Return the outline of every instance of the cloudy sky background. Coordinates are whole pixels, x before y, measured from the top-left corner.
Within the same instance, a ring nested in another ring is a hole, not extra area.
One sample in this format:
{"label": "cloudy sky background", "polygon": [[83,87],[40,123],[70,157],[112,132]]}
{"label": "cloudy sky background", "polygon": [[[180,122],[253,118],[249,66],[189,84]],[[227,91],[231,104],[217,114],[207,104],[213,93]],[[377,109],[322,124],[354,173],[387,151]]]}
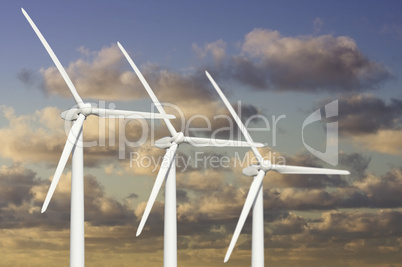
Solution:
{"label": "cloudy sky background", "polygon": [[[82,98],[86,101],[122,109],[151,111],[151,101],[116,45],[119,40],[137,64],[160,100],[171,104],[170,112],[181,118],[173,121],[176,127],[191,126],[190,135],[211,136],[217,129],[221,138],[242,138],[238,134],[223,130],[233,124],[221,115],[229,114],[203,72],[208,70],[236,108],[241,111],[243,121],[256,114],[266,117],[271,126],[268,130],[262,119],[252,121],[250,133],[256,141],[269,144],[259,152],[293,165],[333,167],[310,153],[302,143],[302,125],[308,115],[327,104],[338,99],[339,117],[317,122],[305,127],[305,142],[318,150],[325,151],[326,122],[339,122],[339,163],[335,168],[350,170],[350,177],[268,174],[264,181],[265,239],[266,266],[402,266],[402,159],[402,95],[401,91],[402,63],[402,27],[401,4],[397,1],[377,1],[334,3],[315,1],[284,1],[280,3],[219,1],[190,2],[186,1],[137,3],[125,1],[71,1],[64,3],[49,1],[3,1],[0,5],[0,105],[0,246],[1,266],[67,266],[69,259],[69,217],[71,164],[67,167],[46,213],[41,214],[40,210],[66,139],[65,125],[59,113],[75,105],[68,89],[42,45],[21,12],[23,6],[41,31],[66,69]],[[145,127],[138,121],[107,120],[89,117],[84,125],[84,139],[100,144],[84,149],[85,178],[86,266],[163,266],[163,189],[159,195],[141,237],[134,237],[157,172],[157,165],[139,166],[130,160],[130,155],[158,159],[165,151],[151,146],[151,131],[157,139],[169,134],[162,122]],[[242,175],[237,159],[250,155],[247,149],[196,149],[183,144],[179,149],[180,160],[192,163],[186,168],[179,163],[177,178],[178,216],[178,262],[180,266],[250,266],[251,220],[247,222],[229,262],[223,265],[223,259],[252,179]],[[198,158],[215,157],[230,159],[229,167],[213,167],[210,161],[194,161]],[[149,137],[141,147],[131,145],[140,139],[145,128],[149,131]],[[211,121],[211,130],[196,131],[208,125],[196,115],[203,115]],[[286,116],[279,120],[274,131],[272,122],[281,116]]]}

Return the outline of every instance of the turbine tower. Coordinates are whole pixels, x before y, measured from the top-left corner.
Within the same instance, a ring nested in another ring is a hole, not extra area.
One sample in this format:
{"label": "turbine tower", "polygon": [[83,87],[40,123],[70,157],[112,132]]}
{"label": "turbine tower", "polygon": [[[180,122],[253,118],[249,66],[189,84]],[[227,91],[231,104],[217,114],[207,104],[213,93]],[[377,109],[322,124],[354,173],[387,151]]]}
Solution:
{"label": "turbine tower", "polygon": [[246,128],[226,97],[209,73],[206,70],[206,75],[220,96],[238,125],[245,138],[249,143],[254,154],[258,161],[258,164],[247,167],[243,170],[243,174],[254,178],[249,190],[245,203],[242,210],[228,249],[225,257],[224,262],[228,261],[236,243],[250,210],[253,206],[252,231],[252,258],[251,267],[264,267],[264,227],[263,204],[263,192],[262,183],[265,176],[270,170],[283,174],[316,174],[339,175],[346,175],[351,174],[347,170],[340,170],[319,168],[272,164],[269,160],[263,160],[263,158],[256,147],[252,145],[253,141]]}
{"label": "turbine tower", "polygon": [[[163,138],[155,142],[155,146],[166,150],[166,152],[152,190],[137,231],[137,237],[141,233],[163,182],[166,178],[165,187],[164,240],[164,267],[177,267],[177,233],[176,188],[176,177],[175,154],[179,145],[183,143],[187,143],[193,146],[198,147],[214,146],[217,147],[262,147],[264,144],[249,142],[192,137],[186,136],[181,132],[177,132],[172,124],[168,119],[163,119],[169,131],[171,136]],[[141,81],[161,115],[166,113],[149,85],[122,45],[118,43],[119,47]]]}
{"label": "turbine tower", "polygon": [[37,35],[64,79],[78,107],[79,108],[73,108],[62,113],[62,118],[69,121],[75,121],[71,128],[54,176],[42,208],[41,213],[45,212],[47,208],[71,153],[72,153],[71,196],[70,235],[70,266],[80,267],[85,265],[84,223],[84,199],[83,154],[83,123],[87,116],[94,115],[101,117],[106,117],[110,115],[121,116],[125,116],[131,119],[146,118],[157,118],[162,119],[174,118],[173,115],[147,113],[145,112],[139,112],[98,108],[88,103],[84,103],[66,72],[53,51],[30,17],[22,7],[22,12]]}

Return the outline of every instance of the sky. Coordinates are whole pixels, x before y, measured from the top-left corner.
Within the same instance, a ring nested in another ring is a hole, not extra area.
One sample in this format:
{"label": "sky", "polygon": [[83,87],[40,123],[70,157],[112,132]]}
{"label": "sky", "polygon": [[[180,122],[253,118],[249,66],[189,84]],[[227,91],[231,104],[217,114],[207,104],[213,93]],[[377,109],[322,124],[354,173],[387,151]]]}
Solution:
{"label": "sky", "polygon": [[[21,6],[27,11],[53,49],[84,100],[104,107],[153,112],[152,102],[118,47],[117,40],[122,44],[139,67],[167,111],[177,117],[172,123],[190,135],[244,140],[225,106],[205,75],[205,69],[213,76],[248,127],[253,140],[267,145],[260,152],[274,162],[295,165],[344,169],[352,173],[348,176],[283,175],[270,171],[263,181],[264,199],[265,266],[402,266],[402,132],[401,128],[402,108],[402,18],[400,1],[254,1],[103,1],[1,1],[0,6],[0,246],[1,266],[67,266],[69,261],[69,230],[71,165],[70,160],[47,210],[43,215],[40,211],[71,126],[60,118],[60,113],[73,107],[75,103],[64,81],[21,11]],[[143,232],[138,238],[135,234],[158,171],[164,150],[153,146],[154,141],[169,134],[163,122],[103,118],[87,117],[84,125],[85,221],[86,266],[163,266],[163,225],[164,189],[160,192]],[[253,156],[248,148],[196,148],[183,144],[178,148],[177,171],[178,266],[249,266],[251,261],[251,219],[250,215],[229,261],[222,263],[252,180],[241,172]],[[305,120],[318,109],[322,118],[309,124]],[[331,103],[336,113],[332,118],[328,107]]]}

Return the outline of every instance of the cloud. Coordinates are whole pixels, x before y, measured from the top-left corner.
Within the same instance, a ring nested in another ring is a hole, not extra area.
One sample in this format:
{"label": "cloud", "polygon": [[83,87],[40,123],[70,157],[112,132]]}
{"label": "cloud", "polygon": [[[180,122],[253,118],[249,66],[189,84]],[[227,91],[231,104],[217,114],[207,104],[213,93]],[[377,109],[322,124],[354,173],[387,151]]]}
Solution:
{"label": "cloud", "polygon": [[0,203],[0,209],[6,209],[10,206],[18,207],[31,200],[32,196],[31,188],[34,186],[40,185],[41,181],[36,177],[36,173],[30,170],[26,169],[21,166],[17,164],[16,165],[8,166],[4,165],[0,167],[0,196],[1,194]]}
{"label": "cloud", "polygon": [[347,92],[353,90],[358,91],[376,88],[380,84],[392,77],[391,73],[381,64],[369,59],[360,52],[354,40],[346,36],[335,37],[331,35],[324,35],[316,37],[307,36],[295,37],[283,37],[276,31],[261,29],[255,29],[245,36],[242,48],[242,53],[233,59],[235,78],[242,82],[253,86],[258,89],[268,89],[305,92],[326,91]]}
{"label": "cloud", "polygon": [[402,114],[402,100],[394,98],[390,99],[389,103],[379,98],[369,94],[356,94],[354,95],[345,95],[340,97],[338,101],[339,109],[339,113],[338,117],[340,134],[348,136],[352,136],[374,134],[381,130],[392,130],[399,129],[401,126],[400,118]]}
{"label": "cloud", "polygon": [[211,54],[215,64],[220,64],[225,57],[226,55],[226,43],[222,40],[218,40],[218,41],[210,43],[205,44],[204,47],[201,47],[194,43],[193,43],[192,47],[193,49],[200,58],[200,59],[204,59],[208,54]]}
{"label": "cloud", "polygon": [[[380,177],[369,175],[358,181],[351,181],[348,187],[338,188],[330,186],[330,191],[322,188],[269,188],[270,181],[264,181],[264,203],[266,238],[266,247],[273,259],[280,260],[282,253],[298,255],[303,258],[307,255],[315,255],[317,244],[323,251],[332,250],[337,256],[350,252],[361,253],[369,251],[376,251],[381,254],[397,253],[399,246],[396,239],[402,237],[400,227],[402,216],[400,210],[392,210],[388,207],[401,207],[399,199],[402,192],[402,175],[398,168]],[[70,186],[69,172],[63,176],[48,209],[45,214],[40,214],[40,207],[47,192],[50,181],[44,181],[38,178],[35,173],[20,166],[1,167],[0,177],[0,193],[1,229],[7,228],[8,234],[2,234],[2,244],[15,248],[35,246],[35,250],[46,252],[56,250],[68,259],[68,241]],[[189,253],[199,256],[214,248],[213,257],[219,258],[219,251],[225,252],[247,194],[251,180],[244,182],[237,176],[228,179],[227,175],[213,170],[206,170],[204,174],[194,171],[187,174],[178,175],[178,199],[179,253]],[[157,201],[152,211],[144,232],[138,240],[134,237],[136,222],[143,212],[146,202],[133,206],[126,203],[121,203],[108,195],[103,187],[93,176],[85,175],[86,228],[89,262],[96,261],[93,257],[102,251],[107,251],[114,255],[115,251],[120,255],[119,259],[125,259],[129,251],[139,251],[153,254],[162,249],[163,239],[163,202]],[[250,222],[248,220],[232,259],[244,257],[243,253],[249,253]],[[351,204],[357,192],[365,197],[365,201]],[[382,207],[386,210],[354,211],[356,207],[363,208]],[[313,162],[300,156],[293,159],[294,162]],[[19,192],[5,193],[12,183]],[[365,161],[352,153],[346,157],[359,161]],[[18,235],[18,239],[9,235],[10,231]],[[34,232],[42,237],[36,240]],[[308,215],[304,216],[300,211],[307,211]],[[316,210],[328,210],[321,214]],[[377,241],[386,238],[387,243]],[[136,198],[135,192],[131,197]]]}
{"label": "cloud", "polygon": [[[46,227],[50,229],[65,229],[69,227],[71,172],[62,175],[58,185],[46,212],[42,214],[40,211],[44,200],[50,186],[50,182],[39,178],[36,173],[19,165],[13,165],[0,167],[0,229],[5,229],[41,227]],[[122,204],[108,195],[102,185],[98,182],[94,176],[86,175],[84,179],[85,197],[85,221],[91,225],[98,226],[110,226],[130,224],[136,220],[132,207],[126,204]]]}
{"label": "cloud", "polygon": [[[253,88],[264,90],[268,89],[305,92],[328,91],[342,92],[359,91],[376,88],[384,82],[393,77],[390,71],[380,63],[371,60],[360,52],[354,40],[346,36],[335,37],[331,35],[288,37],[281,36],[280,32],[264,29],[255,29],[245,35],[241,43],[241,50],[236,54],[228,55],[226,51],[226,41],[220,40],[202,45],[193,44],[193,50],[202,59],[206,59],[211,54],[214,64],[206,68],[216,77],[224,77],[234,79]],[[113,44],[98,51],[91,51],[86,48],[80,47],[81,58],[70,63],[66,69],[81,96],[85,98],[125,101],[147,97],[145,90],[136,76],[128,67],[127,63],[117,46]],[[156,64],[147,63],[140,67],[144,75],[161,100],[183,105],[201,106],[212,99],[210,86],[204,74],[205,66],[195,66],[193,73],[185,74],[164,69]],[[56,67],[50,67],[41,71],[45,91],[50,94],[57,94],[67,97],[71,97],[70,93]],[[29,71],[22,70],[19,75],[21,80],[28,83],[33,79]],[[315,24],[319,26],[322,21],[317,17]]]}
{"label": "cloud", "polygon": [[315,34],[316,32],[316,34],[320,32],[322,27],[324,23],[322,19],[318,17],[316,17],[313,22],[314,32]]}
{"label": "cloud", "polygon": [[[177,119],[171,121],[177,129],[183,129],[187,127],[198,128],[211,127],[210,131],[225,127],[237,128],[236,124],[230,124],[223,116],[230,118],[229,113],[217,99],[217,95],[206,77],[203,69],[196,70],[194,73],[186,74],[164,69],[157,65],[148,62],[140,66],[142,73],[153,89],[159,100],[164,103],[166,112],[176,115]],[[85,51],[82,58],[70,63],[67,70],[81,97],[86,98],[129,101],[137,99],[148,98],[148,95],[137,77],[130,68],[127,72],[128,65],[118,48],[114,45],[106,47],[99,51]],[[57,94],[71,98],[70,93],[56,68],[51,67],[42,71],[46,92],[50,94]],[[259,110],[254,105],[242,105],[240,109],[247,116],[259,114]],[[215,47],[225,46],[219,41],[216,45],[208,45],[208,51],[213,50],[213,54],[219,58],[224,57],[224,52]],[[224,138],[225,133],[219,135]],[[216,49],[222,52],[215,51]]]}
{"label": "cloud", "polygon": [[[125,100],[145,96],[145,90],[134,90],[139,83],[135,81],[135,77],[132,72],[123,71],[124,58],[116,44],[109,47],[104,47],[99,51],[88,51],[83,48],[79,50],[82,53],[83,57],[69,64],[66,70],[81,97],[86,98],[112,100],[120,99]],[[50,94],[56,94],[71,98],[71,94],[56,67],[51,67],[40,70],[43,76],[45,91]]]}
{"label": "cloud", "polygon": [[[340,264],[346,266],[355,266],[380,265],[385,262],[390,262],[397,263],[397,258],[393,258],[399,253],[401,247],[399,243],[401,235],[398,225],[402,219],[401,211],[388,210],[364,211],[346,210],[342,211],[330,210],[310,219],[301,217],[293,213],[285,214],[266,227],[269,232],[266,239],[266,245],[273,263],[278,262],[284,263],[297,261],[304,266],[319,266],[323,265],[334,266]],[[387,240],[387,245],[384,246],[383,240]],[[362,262],[361,258],[368,259]]]}
{"label": "cloud", "polygon": [[402,233],[397,226],[401,223],[402,215],[400,211],[386,210],[380,210],[373,213],[362,211],[342,212],[344,211],[330,211],[322,213],[321,220],[317,223],[311,223],[311,232],[320,231],[324,231],[328,234],[337,235],[341,235],[348,234],[353,236],[353,239],[360,235],[360,238],[371,238],[379,235],[385,237],[392,235],[396,235],[400,236]]}
{"label": "cloud", "polygon": [[361,154],[357,153],[348,154],[342,153],[340,153],[339,158],[339,162],[341,166],[346,166],[345,170],[346,169],[351,172],[351,177],[355,177],[358,179],[365,177],[366,173],[366,171],[371,161],[371,157],[369,156],[365,156]]}
{"label": "cloud", "polygon": [[85,220],[91,224],[95,226],[100,225],[102,226],[107,225],[111,226],[120,225],[126,225],[131,224],[136,221],[136,217],[131,207],[121,203],[115,199],[107,195],[105,190],[103,186],[96,180],[96,177],[89,175],[85,175],[85,180],[84,188],[86,188],[85,195]]}
{"label": "cloud", "polygon": [[402,155],[402,141],[400,137],[402,134],[402,130],[380,130],[375,134],[371,134],[360,136],[352,137],[353,142],[356,146],[358,144],[369,150],[392,155]]}
{"label": "cloud", "polygon": [[[340,207],[386,206],[380,203],[378,199],[373,199],[368,192],[362,190],[361,186],[352,185],[348,187],[348,180],[340,176],[284,175],[270,173],[269,178],[264,181],[266,188],[276,188],[265,192],[267,207],[274,207],[278,210],[283,209],[294,209],[298,210],[321,209]],[[16,161],[27,162],[48,162],[56,165],[66,138],[62,125],[62,121],[57,117],[60,111],[54,108],[46,108],[31,115],[16,116],[11,108],[3,108],[3,114],[9,121],[9,126],[0,130],[0,135],[6,136],[8,141],[3,143],[2,155],[11,158]],[[182,199],[192,201],[202,192],[216,191],[220,192],[227,184],[222,179],[226,176],[231,174],[231,169],[223,174],[213,169],[196,168],[192,166],[186,170],[186,180],[177,180],[187,190],[192,191],[195,196],[188,194]],[[111,169],[107,158],[118,156],[118,147],[90,147],[86,152],[86,165],[95,166],[104,162],[108,162],[107,168]],[[355,172],[358,177],[358,181],[364,182],[368,179],[364,175],[369,160],[359,155],[343,155],[345,161],[351,161],[356,168]],[[152,147],[148,144],[139,148],[130,149],[125,153],[136,152],[140,158],[144,157],[157,159],[163,157],[164,150]],[[161,165],[156,162],[147,167],[141,166],[129,169],[126,165],[130,163],[129,161],[121,161],[115,164],[122,164],[126,167],[125,171],[154,176]],[[304,155],[297,155],[293,157],[287,157],[287,164],[311,166],[318,166],[314,158]],[[235,193],[239,199],[249,190],[249,177],[242,177],[240,171],[236,177],[239,187]],[[99,135],[96,118],[93,122],[90,118],[86,122],[92,130],[85,132],[90,139]],[[220,211],[239,211],[244,200],[240,200],[238,206],[227,209],[226,205],[216,205],[215,208],[221,206]],[[106,208],[109,204],[112,210],[118,210],[122,208],[116,203],[108,204],[96,203],[101,206],[97,209]],[[37,196],[40,192],[41,199],[43,199],[47,189],[43,186],[42,190],[35,190]],[[183,158],[188,159],[193,156],[192,152],[184,150]],[[200,217],[195,214],[188,214],[184,216],[192,219]],[[202,155],[219,157],[223,155],[208,154],[208,151]],[[325,190],[334,187],[339,187],[334,190]],[[204,204],[209,207],[211,202]],[[24,146],[24,151],[18,146]],[[205,175],[211,178],[205,180]],[[210,196],[212,194],[205,194],[205,197]],[[393,184],[394,189],[399,188]],[[38,124],[32,124],[33,120]],[[211,216],[205,214],[201,216]]]}
{"label": "cloud", "polygon": [[304,218],[293,213],[288,213],[290,214],[287,214],[281,218],[279,218],[273,222],[271,226],[272,230],[271,234],[280,235],[290,235],[300,233],[302,233],[307,225],[307,221]]}
{"label": "cloud", "polygon": [[[37,110],[33,114],[23,115],[16,115],[13,108],[4,106],[2,108],[3,115],[8,122],[8,125],[0,129],[0,144],[2,148],[0,155],[5,158],[9,158],[16,162],[20,162],[25,164],[32,163],[46,163],[56,166],[63,150],[71,124],[61,119],[60,116],[61,111],[57,108],[53,107],[47,107],[41,110]],[[138,121],[122,119],[106,119],[93,116],[89,116],[84,123],[84,146],[85,162],[86,166],[97,166],[113,158],[118,159],[120,151],[126,159],[131,151],[137,149],[141,140],[142,135],[147,132],[144,127],[148,130],[149,123],[142,124]]]}
{"label": "cloud", "polygon": [[25,84],[27,88],[32,88],[37,83],[39,79],[38,75],[34,71],[30,70],[24,68],[17,73],[17,79],[19,80]]}
{"label": "cloud", "polygon": [[[334,267],[357,260],[356,254],[365,252],[372,255],[392,255],[395,259],[400,246],[401,203],[398,199],[402,192],[401,170],[394,169],[381,177],[366,173],[371,159],[362,154],[341,154],[340,163],[351,169],[354,180],[336,176],[315,176],[281,175],[271,171],[264,180],[264,203],[266,238],[266,251],[270,256],[268,260],[290,265],[296,260],[312,263],[311,258],[321,259],[320,263],[308,264],[321,266],[333,259]],[[245,37],[241,53],[233,56],[227,54],[225,42],[221,40],[204,46],[193,45],[194,50],[207,61],[210,56],[223,72],[216,77],[229,77],[259,89],[286,90],[309,92],[323,90],[341,92],[348,90],[356,91],[375,88],[392,76],[384,66],[365,57],[351,38],[326,35],[315,37],[283,37],[278,33],[265,30],[255,30]],[[252,178],[243,176],[239,168],[224,172],[214,169],[193,168],[177,175],[178,199],[179,255],[183,264],[190,266],[195,258],[201,266],[213,265],[215,259],[221,261],[247,195]],[[0,171],[0,224],[2,228],[0,245],[30,252],[30,246],[43,255],[52,254],[60,263],[60,254],[68,258],[68,224],[70,193],[69,172],[64,175],[46,214],[39,213],[50,182],[41,180],[33,172],[18,165]],[[144,232],[138,240],[134,237],[136,224],[144,209],[146,201],[134,206],[139,197],[135,191],[121,202],[111,197],[94,176],[87,175],[85,179],[86,197],[86,230],[88,249],[87,262],[98,266],[122,264],[134,256],[155,265],[161,264],[163,237],[163,201],[156,202]],[[2,110],[9,124],[0,130],[1,155],[16,161],[57,163],[66,138],[57,108],[46,108],[33,114],[17,116],[10,107]],[[82,48],[82,58],[69,64],[67,69],[82,97],[115,100],[130,100],[148,97],[137,79],[114,45],[95,52]],[[216,114],[229,115],[217,98],[200,67],[191,75],[164,69],[156,64],[145,63],[141,68],[160,100],[178,104],[188,120],[193,115],[202,114],[212,121],[211,130],[230,125],[226,119],[212,120]],[[340,115],[346,133],[355,136],[359,135],[366,145],[378,149],[381,142],[390,152],[395,146],[398,130],[395,125],[399,102],[386,102],[367,95],[350,104],[348,99],[342,99],[346,112]],[[157,174],[148,167],[128,169],[127,162],[110,163],[110,159],[118,154],[119,148],[108,144],[109,140],[119,141],[109,136],[118,132],[116,128],[111,132],[103,128],[99,120],[91,118],[86,121],[85,138],[95,141],[104,136],[105,146],[86,149],[86,165],[97,166],[106,162],[104,169],[110,174],[117,174],[116,166],[125,165],[125,171],[153,177]],[[71,97],[59,73],[53,68],[43,70],[47,93]],[[248,264],[235,259],[250,255],[249,220],[231,261],[244,265]],[[139,148],[126,147],[126,156],[131,152],[138,152],[140,156],[162,157],[165,150],[154,148],[147,142]],[[315,159],[307,155],[299,154],[287,157],[290,164],[321,167]],[[379,122],[359,110],[359,103],[367,105],[383,117],[386,122]],[[243,119],[262,113],[257,107],[243,105],[241,109]],[[127,126],[127,139],[134,140],[139,137],[136,133],[140,126],[134,122]],[[167,134],[165,125],[158,125],[157,138]],[[349,120],[352,116],[358,121],[367,119],[367,125],[352,124]],[[194,128],[206,126],[204,120],[191,121]],[[186,148],[181,150],[186,161],[192,153]],[[353,208],[375,208],[369,211],[353,212]],[[374,139],[386,131],[393,131],[377,141]],[[374,131],[372,135],[360,130],[365,127]],[[9,256],[5,261],[16,267],[14,254],[14,263]],[[208,130],[204,133],[193,131],[194,135],[209,135]],[[31,77],[22,75],[21,79],[29,82]],[[180,129],[180,120],[175,120],[175,126]],[[10,183],[17,189],[10,191]]]}
{"label": "cloud", "polygon": [[[337,117],[340,135],[346,142],[350,142],[354,146],[377,152],[388,154],[398,155],[402,153],[402,143],[400,137],[402,126],[401,120],[402,110],[402,100],[397,98],[391,98],[389,102],[370,94],[346,94],[338,97],[338,105],[339,113]],[[329,101],[320,101],[317,106],[321,106]],[[331,122],[332,118],[326,119],[326,121]]]}
{"label": "cloud", "polygon": [[380,33],[390,35],[394,38],[398,40],[401,40],[402,38],[402,25],[393,23],[394,24],[384,24],[381,29]]}
{"label": "cloud", "polygon": [[[85,145],[84,150],[86,167],[96,167],[103,166],[106,173],[111,174],[123,175],[123,172],[150,175],[156,174],[162,161],[165,151],[153,146],[153,142],[168,134],[165,125],[147,123],[143,125],[138,121],[132,121],[113,119],[105,119],[90,115],[86,120],[84,126],[84,139]],[[2,157],[11,159],[15,162],[26,164],[32,163],[45,164],[56,167],[67,139],[70,123],[60,119],[60,109],[53,107],[47,107],[32,114],[22,115],[16,115],[11,107],[2,107],[3,115],[9,123],[4,127],[0,129],[0,144],[3,148],[0,152]],[[213,116],[211,120],[207,117],[203,117],[199,120],[186,120],[182,128],[189,128],[184,132],[190,135],[210,137],[216,129],[226,128],[227,130],[218,131],[216,138],[234,138],[236,131],[234,124],[230,117],[225,114],[226,118],[213,119],[214,112],[210,110],[208,115]],[[177,158],[178,171],[191,171],[195,169],[204,169],[203,165],[194,166],[196,158],[195,150],[180,149]],[[204,157],[220,159],[222,155],[211,153],[204,149],[199,149]],[[241,107],[242,113],[248,116],[258,111],[252,106]],[[206,167],[212,167],[220,163],[215,163],[210,160]],[[203,128],[208,121],[212,121],[206,131],[199,128]],[[67,170],[71,165],[67,163]],[[218,111],[222,108],[217,106]]]}
{"label": "cloud", "polygon": [[63,121],[59,118],[60,111],[54,107],[48,107],[29,115],[24,115],[18,116],[14,114],[14,108],[2,106],[3,116],[8,120],[8,126],[4,127],[0,129],[0,142],[2,149],[0,152],[1,156],[12,159],[17,162],[49,162],[56,163],[63,148],[66,137],[64,132]]}
{"label": "cloud", "polygon": [[138,197],[138,195],[134,193],[131,193],[131,194],[126,197],[126,198],[131,199],[137,199]]}
{"label": "cloud", "polygon": [[399,169],[393,169],[381,177],[377,177],[371,174],[367,175],[367,177],[363,180],[355,182],[354,184],[368,199],[368,205],[371,207],[389,208],[400,207],[402,206],[402,201],[400,197],[402,193],[402,171]]}
{"label": "cloud", "polygon": [[[138,78],[129,66],[126,60],[120,50],[115,44],[108,47],[104,47],[99,51],[89,51],[85,48],[81,48],[82,58],[70,63],[66,70],[82,98],[86,98],[110,100],[119,100],[126,101],[148,97],[146,91]],[[198,104],[207,100],[211,100],[207,79],[202,72],[187,75],[162,69],[157,64],[147,63],[140,67],[141,71],[155,93],[161,101],[169,101],[174,104],[181,103],[186,103],[190,105]],[[58,70],[54,67],[40,70],[44,81],[45,91],[50,94],[56,94],[70,98],[71,94],[68,89]]]}
{"label": "cloud", "polygon": [[[164,203],[157,200],[153,205],[153,206],[143,230],[141,236],[149,238],[150,237],[161,236],[163,235],[164,215]],[[142,218],[147,202],[141,202],[136,207],[134,212],[139,221]]]}
{"label": "cloud", "polygon": [[200,192],[211,191],[219,191],[224,183],[224,174],[220,170],[212,169],[207,169],[201,172],[197,171],[182,173],[178,174],[179,176],[177,180],[178,187]]}

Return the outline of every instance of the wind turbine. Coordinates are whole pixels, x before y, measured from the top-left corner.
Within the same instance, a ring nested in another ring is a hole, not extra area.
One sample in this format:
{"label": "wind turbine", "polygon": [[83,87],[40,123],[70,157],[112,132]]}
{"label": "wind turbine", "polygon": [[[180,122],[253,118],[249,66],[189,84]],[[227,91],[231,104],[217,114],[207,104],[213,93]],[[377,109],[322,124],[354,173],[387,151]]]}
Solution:
{"label": "wind turbine", "polygon": [[[249,190],[248,194],[233,235],[227,252],[224,261],[227,262],[233,250],[251,208],[253,206],[252,231],[252,267],[264,267],[264,227],[263,204],[263,192],[262,183],[266,173],[272,170],[282,174],[316,174],[339,175],[346,175],[351,174],[347,170],[340,170],[319,168],[272,164],[269,160],[263,160],[263,157],[255,146],[250,146],[253,152],[258,161],[259,164],[251,165],[243,169],[243,174],[254,178]],[[251,145],[253,141],[246,128],[226,97],[209,73],[206,70],[206,75],[220,96],[238,125],[247,141]]]}
{"label": "wind turbine", "polygon": [[[140,235],[142,231],[163,182],[166,177],[165,188],[164,237],[164,267],[177,267],[177,226],[176,203],[176,167],[174,163],[176,150],[180,144],[187,143],[193,146],[198,147],[214,146],[219,147],[248,147],[252,146],[261,147],[264,145],[259,143],[227,140],[192,137],[186,136],[181,132],[177,132],[172,124],[168,119],[163,119],[169,131],[171,136],[160,139],[155,142],[155,146],[166,150],[165,156],[156,179],[137,231],[136,236]],[[162,106],[142,74],[121,44],[118,42],[119,47],[141,81],[161,115],[166,113]]]}
{"label": "wind turbine", "polygon": [[41,211],[42,213],[46,211],[50,201],[71,153],[72,153],[71,203],[70,226],[70,266],[80,267],[85,265],[84,225],[84,196],[83,173],[83,123],[87,116],[94,115],[101,117],[106,117],[110,115],[121,116],[126,116],[131,119],[140,118],[174,118],[173,115],[147,113],[145,112],[139,112],[98,108],[88,103],[84,103],[62,65],[49,45],[25,10],[22,8],[22,12],[37,35],[64,79],[79,108],[73,108],[62,113],[62,118],[69,121],[75,121],[70,131],[59,162]]}

